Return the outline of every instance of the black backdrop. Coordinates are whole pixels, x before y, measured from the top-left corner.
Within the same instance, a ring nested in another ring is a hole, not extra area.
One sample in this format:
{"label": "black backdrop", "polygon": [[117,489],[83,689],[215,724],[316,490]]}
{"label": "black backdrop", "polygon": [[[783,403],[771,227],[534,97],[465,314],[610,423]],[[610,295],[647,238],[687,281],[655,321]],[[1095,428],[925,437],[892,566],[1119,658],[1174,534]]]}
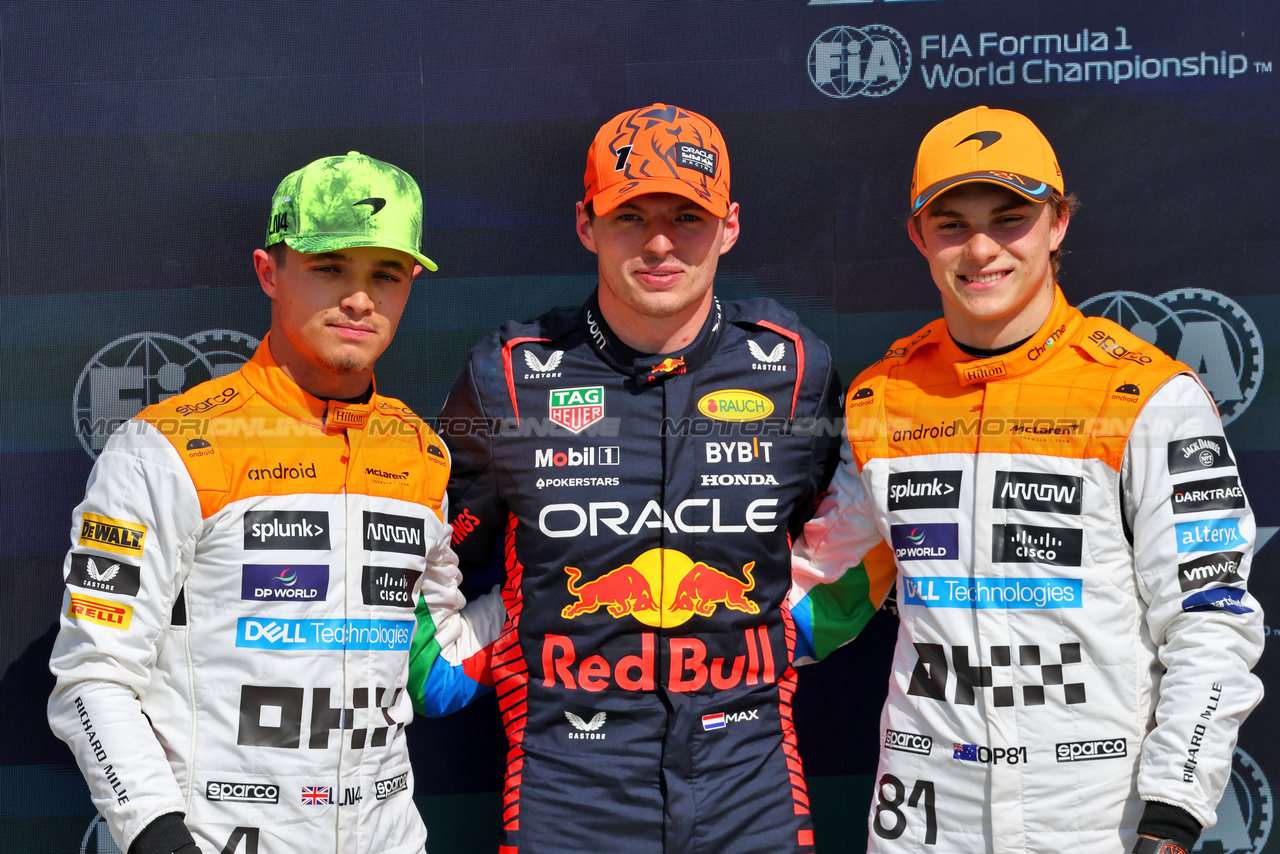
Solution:
{"label": "black backdrop", "polygon": [[[1071,298],[1147,332],[1199,369],[1223,410],[1265,542],[1280,525],[1278,383],[1264,356],[1280,335],[1280,280],[1277,275],[1280,107],[1274,63],[1280,58],[1280,9],[1271,0],[1169,1],[853,0],[562,2],[0,2],[0,307],[0,852],[111,852],[68,751],[48,733],[43,710],[70,518],[106,428],[160,396],[235,367],[266,329],[269,314],[248,257],[262,243],[270,194],[283,174],[317,157],[355,149],[399,164],[418,178],[426,198],[426,250],[441,269],[420,279],[396,341],[379,366],[380,387],[427,415],[436,412],[466,349],[500,321],[583,299],[594,285],[594,263],[571,229],[586,147],[599,122],[624,109],[662,100],[700,111],[719,123],[730,147],[744,238],[722,261],[716,289],[724,296],[773,295],[831,343],[846,382],[896,338],[936,316],[936,293],[902,226],[915,145],[932,124],[978,102],[1028,113],[1055,143],[1068,185],[1085,204],[1071,225],[1062,281]],[[882,613],[859,641],[801,675],[796,714],[822,852],[861,851],[894,620]],[[495,850],[502,741],[492,701],[445,720],[414,723],[410,733],[433,853]],[[1274,712],[1268,700],[1246,725],[1219,827],[1205,834],[1199,852],[1273,852],[1271,779],[1280,777],[1280,747],[1267,735]],[[1254,564],[1253,590],[1276,609],[1276,544],[1264,544]],[[1271,690],[1280,686],[1273,652],[1258,667]]]}

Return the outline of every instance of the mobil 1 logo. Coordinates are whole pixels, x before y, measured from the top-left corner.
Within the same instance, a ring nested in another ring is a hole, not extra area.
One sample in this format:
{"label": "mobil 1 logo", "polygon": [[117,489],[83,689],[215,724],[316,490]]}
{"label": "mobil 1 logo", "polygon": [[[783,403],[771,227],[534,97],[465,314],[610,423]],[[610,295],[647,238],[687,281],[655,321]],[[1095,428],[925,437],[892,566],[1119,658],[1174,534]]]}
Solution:
{"label": "mobil 1 logo", "polygon": [[246,512],[244,518],[244,549],[249,550],[326,550],[330,548],[329,521],[327,511],[296,511],[268,510]]}
{"label": "mobil 1 logo", "polygon": [[889,511],[913,509],[934,509],[957,508],[959,504],[962,472],[957,470],[917,471],[896,472],[889,475],[888,483],[887,506]]}
{"label": "mobil 1 logo", "polygon": [[405,608],[411,608],[415,606],[412,593],[422,572],[418,570],[386,567],[364,566],[362,577],[362,589],[365,604],[373,606],[385,606]]}
{"label": "mobil 1 logo", "polygon": [[424,519],[384,513],[363,511],[364,549],[370,551],[393,552],[421,556],[425,556]]}

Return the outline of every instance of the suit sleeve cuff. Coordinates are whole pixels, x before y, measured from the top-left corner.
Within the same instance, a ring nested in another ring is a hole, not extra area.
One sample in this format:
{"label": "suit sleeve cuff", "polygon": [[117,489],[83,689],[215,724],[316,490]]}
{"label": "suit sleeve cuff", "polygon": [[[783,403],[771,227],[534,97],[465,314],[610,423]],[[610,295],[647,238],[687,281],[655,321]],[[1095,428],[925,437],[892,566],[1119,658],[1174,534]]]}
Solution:
{"label": "suit sleeve cuff", "polygon": [[188,850],[199,851],[195,846],[195,840],[185,824],[183,814],[175,812],[162,815],[150,823],[137,837],[129,847],[128,854],[172,854],[184,849],[184,845],[192,847]]}
{"label": "suit sleeve cuff", "polygon": [[1172,840],[1188,851],[1192,850],[1202,829],[1198,821],[1192,814],[1178,806],[1162,802],[1146,801],[1143,817],[1136,828],[1138,833]]}

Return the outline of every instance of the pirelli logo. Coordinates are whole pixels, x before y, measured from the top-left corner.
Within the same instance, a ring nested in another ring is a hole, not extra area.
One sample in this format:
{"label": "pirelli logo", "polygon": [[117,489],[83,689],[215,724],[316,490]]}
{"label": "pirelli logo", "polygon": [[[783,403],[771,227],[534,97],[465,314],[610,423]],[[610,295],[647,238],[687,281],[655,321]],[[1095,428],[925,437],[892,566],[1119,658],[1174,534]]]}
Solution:
{"label": "pirelli logo", "polygon": [[81,546],[96,548],[131,556],[141,556],[147,533],[147,526],[134,522],[102,516],[93,513],[85,512],[82,517],[82,523],[79,540]]}
{"label": "pirelli logo", "polygon": [[129,628],[133,607],[109,601],[72,593],[70,597],[70,603],[66,616],[73,619],[89,621],[115,629],[125,630]]}

